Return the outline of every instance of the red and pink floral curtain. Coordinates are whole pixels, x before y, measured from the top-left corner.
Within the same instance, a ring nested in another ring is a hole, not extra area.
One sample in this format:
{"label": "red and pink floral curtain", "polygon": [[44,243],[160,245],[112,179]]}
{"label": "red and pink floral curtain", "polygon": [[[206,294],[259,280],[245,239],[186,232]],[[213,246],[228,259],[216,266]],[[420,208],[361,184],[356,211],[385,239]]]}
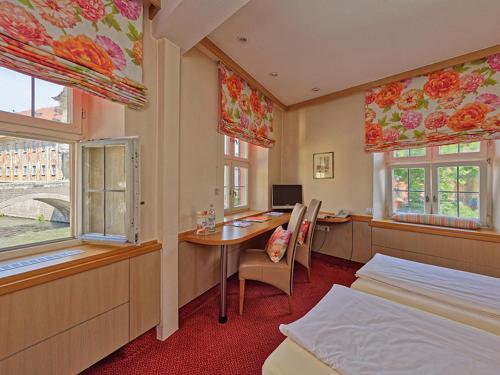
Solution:
{"label": "red and pink floral curtain", "polygon": [[273,138],[273,102],[257,90],[249,86],[248,83],[220,62],[219,66],[220,96],[220,112],[218,128],[219,132],[228,136],[237,138],[255,145],[269,148],[273,146],[275,142]]}
{"label": "red and pink floral curtain", "polygon": [[372,152],[384,151],[459,143],[493,139],[500,139],[500,53],[485,58],[414,78],[392,83],[366,92],[365,103],[365,150]]}
{"label": "red and pink floral curtain", "polygon": [[84,90],[95,95],[125,104],[133,108],[140,108],[146,103],[146,89],[142,84],[142,46],[143,4],[141,0],[1,0],[0,4],[0,65],[48,81]]}

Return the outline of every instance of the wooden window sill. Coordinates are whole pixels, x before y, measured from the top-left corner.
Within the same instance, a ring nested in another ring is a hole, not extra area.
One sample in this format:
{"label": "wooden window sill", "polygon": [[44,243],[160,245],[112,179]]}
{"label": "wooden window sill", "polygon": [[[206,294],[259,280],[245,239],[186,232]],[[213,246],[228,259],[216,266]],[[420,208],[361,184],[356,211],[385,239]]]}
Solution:
{"label": "wooden window sill", "polygon": [[370,222],[372,227],[377,228],[391,229],[405,231],[453,237],[476,240],[500,243],[500,233],[493,230],[484,229],[474,230],[470,230],[457,228],[436,226],[419,224],[399,222],[390,219],[384,220],[374,219]]}
{"label": "wooden window sill", "polygon": [[103,244],[86,244],[33,254],[27,256],[0,261],[0,265],[9,263],[13,261],[21,261],[67,250],[82,250],[81,253],[56,260],[31,265],[10,270],[0,271],[0,295],[2,295],[58,279],[116,262],[134,257],[161,249],[161,244],[156,241],[152,241],[137,245],[124,245],[126,246]]}

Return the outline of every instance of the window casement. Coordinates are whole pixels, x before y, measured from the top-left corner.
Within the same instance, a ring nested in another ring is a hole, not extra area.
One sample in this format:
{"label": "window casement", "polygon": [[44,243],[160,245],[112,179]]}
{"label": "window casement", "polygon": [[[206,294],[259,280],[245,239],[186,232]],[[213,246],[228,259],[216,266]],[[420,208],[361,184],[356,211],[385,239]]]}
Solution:
{"label": "window casement", "polygon": [[386,153],[386,160],[388,167],[387,197],[389,217],[396,213],[425,213],[476,219],[484,226],[489,225],[490,219],[489,206],[491,201],[489,185],[489,175],[488,142],[485,141],[408,150],[400,150]]}
{"label": "window casement", "polygon": [[250,148],[248,143],[235,138],[224,135],[224,213],[228,214],[240,211],[244,211],[249,209],[249,179],[250,165],[249,158]]}
{"label": "window casement", "polygon": [[81,142],[79,151],[81,160],[82,180],[82,186],[79,199],[80,205],[81,219],[79,228],[80,238],[88,240],[105,240],[135,243],[139,243],[139,202],[140,198],[139,183],[139,163],[138,140],[137,136],[124,138],[108,139]]}

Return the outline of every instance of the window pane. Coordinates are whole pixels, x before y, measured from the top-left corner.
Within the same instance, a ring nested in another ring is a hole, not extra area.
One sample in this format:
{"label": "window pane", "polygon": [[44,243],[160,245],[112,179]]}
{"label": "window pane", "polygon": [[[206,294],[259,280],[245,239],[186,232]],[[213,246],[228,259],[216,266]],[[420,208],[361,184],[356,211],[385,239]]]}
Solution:
{"label": "window pane", "polygon": [[443,192],[439,192],[439,214],[449,216],[459,217],[458,211],[457,193]]}
{"label": "window pane", "polygon": [[230,155],[230,150],[231,138],[225,135],[224,136],[224,155]]}
{"label": "window pane", "polygon": [[[55,143],[55,152],[51,155],[47,155],[42,150],[40,142],[30,139],[25,139],[0,135],[1,150],[11,149],[12,145],[36,145],[36,147],[29,147],[26,152],[21,152],[15,157],[6,158],[0,155],[0,170],[6,171],[0,177],[0,250],[7,247],[28,245],[36,243],[67,238],[71,236],[70,220],[71,215],[69,159],[70,155],[70,145],[61,143]],[[55,173],[42,173],[42,166],[49,163]]]}
{"label": "window pane", "polygon": [[396,212],[408,212],[409,210],[409,195],[407,191],[395,191],[394,194],[394,200],[393,205],[395,213]]}
{"label": "window pane", "polygon": [[105,165],[106,170],[105,181],[107,190],[124,190],[126,187],[126,183],[125,160],[126,149],[125,145],[111,145],[105,147]]}
{"label": "window pane", "polygon": [[31,77],[5,68],[0,68],[0,87],[2,88],[0,91],[0,110],[8,112],[31,116]]}
{"label": "window pane", "polygon": [[398,150],[393,152],[393,156],[396,158],[409,157],[410,153],[409,154],[409,150]]}
{"label": "window pane", "polygon": [[461,217],[479,219],[480,215],[479,209],[480,197],[479,193],[459,193],[459,216]]}
{"label": "window pane", "polygon": [[105,199],[105,220],[106,226],[105,235],[113,235],[126,236],[126,199],[125,192],[106,192]]}
{"label": "window pane", "polygon": [[104,192],[87,192],[84,194],[83,215],[83,233],[91,233],[104,234]]}
{"label": "window pane", "polygon": [[479,184],[479,180],[480,170],[478,166],[460,166],[459,169],[459,188],[460,192],[479,192],[480,188]]}
{"label": "window pane", "polygon": [[480,152],[480,148],[481,144],[480,142],[471,142],[473,143],[469,143],[461,144],[459,145],[459,149],[460,153],[479,152]]}
{"label": "window pane", "polygon": [[416,191],[423,192],[425,189],[425,170],[422,168],[412,168],[410,169],[409,170],[409,190],[412,191]]}
{"label": "window pane", "polygon": [[481,144],[480,142],[470,142],[472,143],[455,144],[449,145],[439,146],[439,154],[450,154],[463,153],[480,152]]}
{"label": "window pane", "polygon": [[439,146],[439,154],[449,154],[458,153],[459,149],[457,144],[451,144],[453,145],[449,145]]}
{"label": "window pane", "polygon": [[418,157],[425,156],[426,154],[426,149],[424,148],[417,148],[415,149],[411,149],[410,152],[410,156],[413,157]]}
{"label": "window pane", "polygon": [[234,172],[234,185],[233,206],[236,208],[246,206],[248,205],[248,169],[243,167],[234,167],[233,174]]}
{"label": "window pane", "polygon": [[102,191],[104,188],[104,147],[83,147],[84,169],[84,190],[88,192],[94,190]]}
{"label": "window pane", "polygon": [[425,213],[425,199],[424,192],[410,192],[409,195],[409,211],[415,213]]}
{"label": "window pane", "polygon": [[234,156],[236,157],[240,157],[240,147],[241,141],[239,139],[235,138],[233,139],[234,147]]}
{"label": "window pane", "polygon": [[223,185],[224,191],[224,209],[229,209],[230,207],[230,180],[229,182],[230,176],[229,177],[230,172],[230,168],[228,165],[224,165],[224,187]]}
{"label": "window pane", "polygon": [[234,139],[234,155],[235,157],[247,159],[248,157],[248,143],[240,140],[238,139]]}
{"label": "window pane", "polygon": [[439,187],[439,191],[456,192],[457,190],[457,179],[458,167],[438,167]]}
{"label": "window pane", "polygon": [[49,82],[37,79],[35,79],[35,117],[52,121],[68,123],[69,119],[70,90],[66,87]]}
{"label": "window pane", "polygon": [[393,176],[394,181],[393,184],[393,188],[397,190],[408,190],[408,169],[406,168],[395,168],[393,172]]}

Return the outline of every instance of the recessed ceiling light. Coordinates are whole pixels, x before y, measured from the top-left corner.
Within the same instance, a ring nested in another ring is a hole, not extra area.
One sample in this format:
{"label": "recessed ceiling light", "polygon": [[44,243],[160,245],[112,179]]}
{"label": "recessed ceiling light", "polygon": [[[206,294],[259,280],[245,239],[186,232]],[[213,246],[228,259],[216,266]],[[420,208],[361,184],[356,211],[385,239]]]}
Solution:
{"label": "recessed ceiling light", "polygon": [[278,77],[279,76],[278,72],[271,72],[268,74],[272,77]]}
{"label": "recessed ceiling light", "polygon": [[316,92],[320,91],[320,88],[316,87],[315,87],[311,89],[313,90],[312,91]]}
{"label": "recessed ceiling light", "polygon": [[241,36],[237,36],[237,40],[242,43],[245,43],[249,40],[245,37],[240,35]]}

